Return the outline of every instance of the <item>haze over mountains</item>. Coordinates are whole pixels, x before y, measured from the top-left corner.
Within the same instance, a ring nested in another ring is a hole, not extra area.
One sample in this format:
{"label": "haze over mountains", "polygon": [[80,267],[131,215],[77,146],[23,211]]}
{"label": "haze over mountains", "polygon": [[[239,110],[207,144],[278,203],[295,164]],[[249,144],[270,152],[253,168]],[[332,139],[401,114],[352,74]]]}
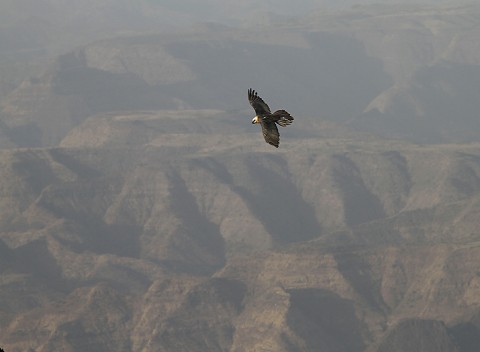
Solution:
{"label": "haze over mountains", "polygon": [[[374,5],[346,2],[308,1],[291,13],[291,3],[280,1],[254,12],[254,2],[243,2],[231,10],[229,2],[111,1],[73,3],[66,1],[25,1],[5,1],[0,12],[0,85],[0,346],[7,351],[281,351],[417,351],[474,352],[480,343],[480,123],[480,45],[480,5],[458,2],[401,3],[392,1]],[[272,109],[286,108],[295,118],[294,125],[282,129],[279,150],[264,143],[259,127],[250,123],[253,113],[245,95],[249,86],[256,89]]]}
{"label": "haze over mountains", "polygon": [[474,5],[445,5],[434,7],[418,6],[377,7],[367,6],[332,14],[322,14],[290,19],[245,29],[208,25],[180,33],[131,35],[97,41],[59,56],[43,70],[25,80],[14,89],[8,89],[14,82],[5,85],[2,103],[2,134],[11,136],[0,144],[23,146],[52,146],[58,144],[68,130],[88,117],[102,112],[134,109],[211,108],[225,110],[245,109],[242,96],[246,86],[254,86],[276,105],[288,96],[290,109],[306,121],[329,120],[383,136],[408,139],[418,142],[463,142],[476,140],[478,125],[476,92],[479,88],[477,66],[479,62],[478,37],[479,7]]}

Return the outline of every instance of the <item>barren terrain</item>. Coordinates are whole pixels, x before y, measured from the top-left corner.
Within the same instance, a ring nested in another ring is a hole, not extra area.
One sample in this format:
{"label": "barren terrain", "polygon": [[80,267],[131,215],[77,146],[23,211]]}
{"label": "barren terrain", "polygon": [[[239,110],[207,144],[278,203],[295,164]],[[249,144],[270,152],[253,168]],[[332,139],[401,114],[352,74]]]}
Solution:
{"label": "barren terrain", "polygon": [[[62,23],[28,22],[41,39],[24,35],[25,43],[0,40],[6,49],[0,57],[0,98],[0,347],[8,352],[95,351],[202,351],[474,352],[480,344],[480,126],[478,117],[480,84],[479,5],[377,5],[298,17],[271,17],[260,26],[204,24],[172,33],[155,26],[147,31],[140,20],[120,34],[122,11],[112,13],[108,31],[92,17],[92,31],[106,34],[92,40],[93,32],[72,38],[67,30],[54,41],[50,26],[66,26]],[[286,108],[296,119],[291,126],[281,129],[280,149],[265,144],[259,127],[250,123],[253,114],[245,92],[254,87],[273,109]],[[8,21],[0,30],[0,39],[7,38],[16,27]],[[30,41],[46,48],[34,61]],[[142,20],[145,7],[158,8],[146,1],[134,11]],[[72,12],[72,27],[84,16],[74,17]]]}

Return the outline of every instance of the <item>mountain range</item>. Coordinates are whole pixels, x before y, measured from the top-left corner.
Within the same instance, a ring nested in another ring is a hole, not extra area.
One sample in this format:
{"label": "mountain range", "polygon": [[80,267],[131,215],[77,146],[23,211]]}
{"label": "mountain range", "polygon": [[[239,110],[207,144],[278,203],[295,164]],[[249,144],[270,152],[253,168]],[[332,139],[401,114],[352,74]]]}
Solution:
{"label": "mountain range", "polygon": [[[89,32],[68,31],[57,38],[47,35],[37,63],[33,51],[24,53],[20,39],[0,42],[11,46],[0,57],[0,71],[8,73],[0,83],[0,347],[7,351],[205,351],[474,352],[480,343],[480,217],[480,127],[477,120],[480,62],[479,32],[480,5],[452,3],[437,5],[364,5],[333,12],[315,12],[302,16],[266,16],[260,25],[209,23],[168,31],[160,23],[140,21],[120,34],[121,24],[107,16],[101,30],[92,25]],[[265,144],[260,129],[250,123],[254,113],[247,101],[247,89],[253,87],[273,110],[286,108],[295,118],[293,125],[281,129],[280,149]],[[125,0],[114,14],[105,1],[91,7],[93,24],[107,12],[115,19],[161,6],[160,2],[144,1],[127,11],[132,2]],[[11,8],[30,5],[29,1],[7,2]],[[18,30],[8,22],[0,32]],[[51,3],[60,12],[67,2]],[[20,10],[10,21],[22,20]]]}

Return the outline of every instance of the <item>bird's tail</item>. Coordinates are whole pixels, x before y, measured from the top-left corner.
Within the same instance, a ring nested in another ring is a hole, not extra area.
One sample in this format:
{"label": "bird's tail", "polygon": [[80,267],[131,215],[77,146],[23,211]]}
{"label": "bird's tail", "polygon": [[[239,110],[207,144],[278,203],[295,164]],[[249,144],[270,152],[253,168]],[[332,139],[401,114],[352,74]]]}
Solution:
{"label": "bird's tail", "polygon": [[280,126],[285,127],[289,125],[293,122],[294,119],[287,111],[283,110],[277,110],[271,115],[275,117],[275,122],[280,125]]}

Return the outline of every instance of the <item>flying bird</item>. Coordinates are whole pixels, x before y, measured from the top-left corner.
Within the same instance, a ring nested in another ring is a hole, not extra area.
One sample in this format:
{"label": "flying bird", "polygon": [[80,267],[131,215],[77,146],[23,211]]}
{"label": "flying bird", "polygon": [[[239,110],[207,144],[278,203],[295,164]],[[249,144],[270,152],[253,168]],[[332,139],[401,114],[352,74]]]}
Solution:
{"label": "flying bird", "polygon": [[268,105],[258,95],[256,91],[250,88],[248,91],[248,97],[250,104],[255,111],[256,115],[252,120],[252,124],[261,124],[263,136],[266,142],[278,148],[279,144],[279,133],[276,124],[285,127],[291,124],[294,119],[286,110],[278,110],[272,113]]}

